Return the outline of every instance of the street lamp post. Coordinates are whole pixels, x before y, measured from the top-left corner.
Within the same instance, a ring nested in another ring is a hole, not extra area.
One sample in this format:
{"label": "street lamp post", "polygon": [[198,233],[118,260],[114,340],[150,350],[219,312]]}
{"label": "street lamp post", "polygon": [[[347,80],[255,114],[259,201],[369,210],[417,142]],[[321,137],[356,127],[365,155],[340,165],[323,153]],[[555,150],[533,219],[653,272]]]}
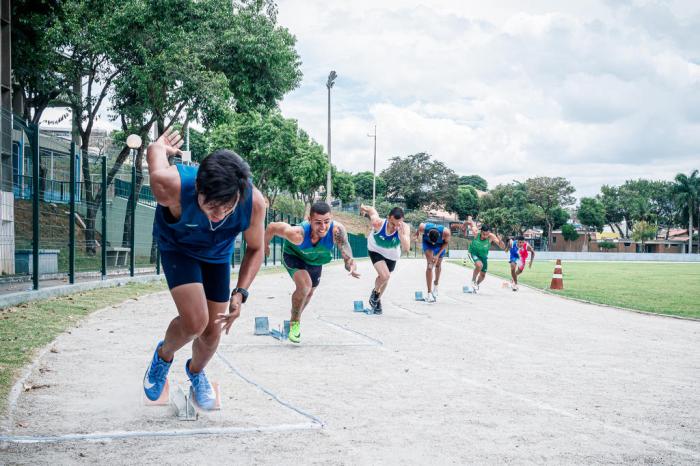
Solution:
{"label": "street lamp post", "polygon": [[332,197],[332,187],[331,174],[332,170],[331,159],[331,88],[333,87],[335,79],[337,78],[337,73],[334,71],[330,71],[326,85],[328,92],[328,142],[327,146],[329,167],[327,175],[326,198],[326,202],[330,204]]}
{"label": "street lamp post", "polygon": [[376,195],[376,142],[377,138],[376,125],[375,123],[374,130],[374,134],[368,134],[368,137],[374,138],[374,146],[373,169],[373,181],[372,202],[372,206],[375,207]]}

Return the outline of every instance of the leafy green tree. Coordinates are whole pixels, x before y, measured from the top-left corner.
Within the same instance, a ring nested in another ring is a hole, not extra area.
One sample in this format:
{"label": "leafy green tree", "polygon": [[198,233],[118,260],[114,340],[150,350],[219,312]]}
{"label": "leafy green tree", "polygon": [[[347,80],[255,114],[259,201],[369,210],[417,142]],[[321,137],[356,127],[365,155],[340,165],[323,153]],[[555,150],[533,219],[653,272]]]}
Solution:
{"label": "leafy green tree", "polygon": [[[365,200],[372,200],[373,178],[373,173],[369,171],[363,171],[365,172],[360,172],[353,175],[353,179],[355,187],[355,192],[357,196]],[[386,193],[386,183],[381,176],[377,175],[376,180],[376,198],[385,197]]]}
{"label": "leafy green tree", "polygon": [[356,197],[355,186],[353,179],[353,175],[351,173],[337,170],[333,166],[332,173],[332,182],[334,195],[344,203],[349,203],[354,201]]}
{"label": "leafy green tree", "polygon": [[66,83],[60,69],[64,57],[55,51],[61,46],[61,38],[55,32],[55,23],[61,20],[61,11],[62,3],[48,0],[14,0],[11,4],[12,10],[11,15],[12,21],[11,36],[12,52],[13,94],[22,96],[22,107],[13,109],[25,120],[38,125],[45,109],[63,93]]}
{"label": "leafy green tree", "polygon": [[[689,242],[688,253],[692,253],[693,227],[693,218],[696,211],[700,216],[700,182],[699,171],[696,169],[691,172],[689,176],[682,173],[678,173],[674,180],[673,194],[679,208],[687,213],[688,222]],[[700,243],[698,249],[700,252]]]}
{"label": "leafy green tree", "polygon": [[190,132],[189,141],[189,149],[191,153],[192,161],[200,163],[209,153],[208,145],[209,143],[206,134],[195,129],[190,127],[189,134]]}
{"label": "leafy green tree", "polygon": [[620,222],[624,220],[623,212],[621,206],[619,188],[614,186],[604,185],[601,188],[601,193],[596,197],[603,205],[605,212],[605,222],[610,226],[613,231],[617,230],[621,237],[627,237],[620,226]]}
{"label": "leafy green tree", "polygon": [[561,230],[563,238],[567,241],[576,241],[579,237],[580,236],[576,230],[572,225],[567,223],[567,224],[562,225]]}
{"label": "leafy green tree", "polygon": [[577,212],[577,216],[582,225],[593,228],[601,232],[605,222],[605,209],[602,203],[598,199],[587,197],[585,197],[580,199],[580,205]]}
{"label": "leafy green tree", "polygon": [[576,190],[567,179],[560,177],[537,177],[526,180],[525,184],[530,202],[540,207],[544,215],[544,219],[546,227],[547,237],[551,242],[551,234],[559,218],[563,217],[562,212],[564,207],[573,204],[575,199],[572,195]]}
{"label": "leafy green tree", "polygon": [[328,161],[322,146],[309,137],[307,133],[302,130],[298,130],[297,151],[287,165],[287,175],[285,188],[291,192],[296,193],[304,200],[305,204],[310,205],[319,189],[325,184],[328,167]]}
{"label": "leafy green tree", "polygon": [[513,210],[503,207],[494,207],[481,212],[480,216],[481,222],[487,224],[493,228],[497,233],[505,235],[512,235],[519,232],[519,225],[518,221],[513,214]]}
{"label": "leafy green tree", "polygon": [[577,212],[577,216],[582,225],[587,227],[586,236],[587,246],[591,238],[588,229],[593,228],[598,231],[602,231],[606,217],[605,209],[601,201],[595,198],[586,197],[580,199],[580,205]]}
{"label": "leafy green tree", "polygon": [[387,183],[387,198],[394,201],[403,201],[408,209],[417,209],[428,206],[437,207],[443,207],[450,204],[457,195],[458,177],[452,170],[439,161],[432,161],[429,154],[423,152],[404,157],[392,157],[390,166],[383,171],[381,175]]}
{"label": "leafy green tree", "polygon": [[461,220],[465,220],[469,215],[476,217],[479,211],[479,200],[478,195],[474,187],[467,185],[459,186],[457,195],[452,203],[451,203],[446,206],[447,210],[456,213]]}
{"label": "leafy green tree", "polygon": [[467,176],[460,176],[458,182],[460,186],[471,186],[481,191],[487,191],[488,187],[487,181],[482,177],[478,175],[469,175]]}
{"label": "leafy green tree", "polygon": [[641,221],[636,222],[632,232],[632,239],[637,242],[641,242],[642,252],[644,252],[644,241],[656,238],[658,227],[643,220],[639,220]]}

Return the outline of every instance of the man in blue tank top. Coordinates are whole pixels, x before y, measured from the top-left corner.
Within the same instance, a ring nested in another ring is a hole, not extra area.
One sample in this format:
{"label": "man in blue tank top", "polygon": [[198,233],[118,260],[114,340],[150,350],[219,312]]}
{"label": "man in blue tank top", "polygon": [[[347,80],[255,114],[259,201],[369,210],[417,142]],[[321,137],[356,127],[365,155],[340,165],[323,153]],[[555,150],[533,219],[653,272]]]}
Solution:
{"label": "man in blue tank top", "polygon": [[[179,315],[171,321],[164,338],[157,346],[143,380],[145,395],[152,400],[158,399],[163,391],[169,369],[176,352],[192,340],[192,358],[185,363],[185,371],[191,382],[190,393],[202,409],[213,409],[216,405],[216,395],[204,372],[205,367],[217,349],[222,329],[228,333],[233,322],[240,314],[242,304],[247,300],[249,287],[260,268],[263,258],[264,219],[266,206],[262,195],[252,184],[249,166],[233,151],[217,150],[202,161],[201,166],[170,165],[169,158],[179,153],[183,138],[176,131],[168,130],[148,147],[147,156],[151,187],[157,202],[153,233],[159,247],[164,273]],[[236,236],[242,232],[247,245],[240,269],[236,288],[230,293],[231,258]]]}
{"label": "man in blue tank top", "polygon": [[[422,238],[422,247],[426,260],[426,273],[427,293],[424,301],[433,303],[437,300],[438,288],[441,272],[441,267],[442,261],[448,249],[451,236],[450,230],[442,225],[427,222],[429,223],[421,223],[416,231],[416,241]],[[435,272],[433,282],[433,269]]]}

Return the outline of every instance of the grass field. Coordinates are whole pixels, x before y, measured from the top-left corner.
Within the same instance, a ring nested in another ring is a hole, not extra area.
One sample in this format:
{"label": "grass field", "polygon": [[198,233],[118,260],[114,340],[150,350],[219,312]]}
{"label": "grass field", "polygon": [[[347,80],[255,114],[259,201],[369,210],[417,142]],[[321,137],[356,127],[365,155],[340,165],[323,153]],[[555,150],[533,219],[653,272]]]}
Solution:
{"label": "grass field", "polygon": [[[700,264],[694,263],[567,262],[563,262],[564,290],[551,292],[563,296],[632,309],[657,313],[687,317],[700,318]],[[531,270],[526,267],[518,282],[540,289],[548,289],[550,284],[555,261],[535,261]],[[489,263],[489,273],[510,279],[509,264],[505,261],[491,261]]]}

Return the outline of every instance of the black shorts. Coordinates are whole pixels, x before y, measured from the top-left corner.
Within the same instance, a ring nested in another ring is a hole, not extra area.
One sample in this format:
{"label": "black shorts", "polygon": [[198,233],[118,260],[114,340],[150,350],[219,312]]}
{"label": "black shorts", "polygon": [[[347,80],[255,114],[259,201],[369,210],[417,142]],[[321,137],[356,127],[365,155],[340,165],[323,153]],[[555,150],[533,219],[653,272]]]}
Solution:
{"label": "black shorts", "polygon": [[315,288],[319,285],[322,271],[322,265],[311,265],[307,263],[300,258],[294,255],[284,252],[282,263],[292,278],[298,270],[303,270],[307,271],[311,279],[313,288]]}
{"label": "black shorts", "polygon": [[386,264],[389,271],[392,272],[394,271],[397,261],[393,260],[389,260],[382,255],[376,252],[372,251],[368,251],[369,256],[373,264],[380,261],[384,261]]}
{"label": "black shorts", "polygon": [[176,251],[161,251],[161,261],[169,290],[184,284],[195,283],[202,283],[207,300],[224,303],[230,301],[230,289],[231,263],[210,263],[198,260]]}

